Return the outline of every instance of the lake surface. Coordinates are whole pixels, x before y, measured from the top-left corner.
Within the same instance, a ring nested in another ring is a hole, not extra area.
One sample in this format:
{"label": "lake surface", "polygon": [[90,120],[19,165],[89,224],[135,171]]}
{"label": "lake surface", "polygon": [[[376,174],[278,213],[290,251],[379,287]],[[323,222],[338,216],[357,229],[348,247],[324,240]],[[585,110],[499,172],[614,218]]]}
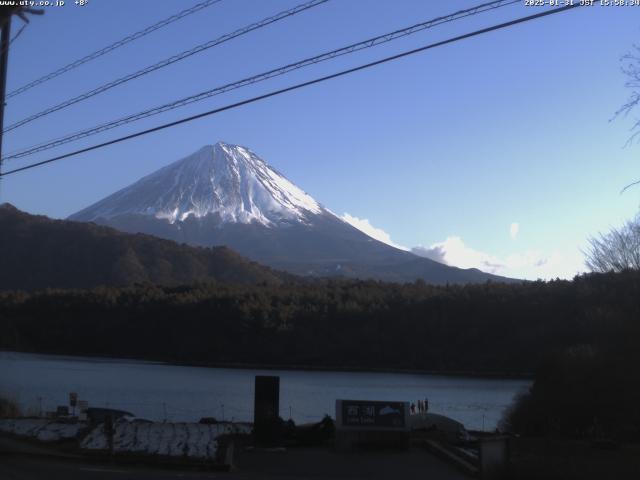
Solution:
{"label": "lake surface", "polygon": [[469,429],[494,429],[505,408],[509,406],[515,394],[526,390],[532,382],[525,380],[483,379],[415,374],[268,370],[192,367],[128,360],[0,352],[0,394],[13,398],[24,408],[34,412],[55,410],[56,405],[67,405],[69,393],[74,391],[91,406],[117,408],[151,420],[195,421],[207,415],[222,420],[253,421],[254,375],[280,375],[280,416],[285,419],[292,418],[297,424],[318,421],[325,413],[335,417],[335,399],[416,401],[420,398],[429,397],[429,412],[444,414],[461,422]]}

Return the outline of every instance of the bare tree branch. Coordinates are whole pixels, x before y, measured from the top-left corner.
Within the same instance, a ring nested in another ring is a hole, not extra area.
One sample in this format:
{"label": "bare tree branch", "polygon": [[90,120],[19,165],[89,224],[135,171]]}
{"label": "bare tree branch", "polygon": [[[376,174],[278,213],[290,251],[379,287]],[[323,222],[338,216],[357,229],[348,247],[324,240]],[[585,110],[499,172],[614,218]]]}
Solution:
{"label": "bare tree branch", "polygon": [[611,271],[618,272],[631,269],[636,270],[640,270],[640,214],[635,219],[627,222],[619,229],[613,229],[608,233],[604,234],[600,233],[597,237],[591,237],[589,240],[589,248],[587,252],[583,252],[586,258],[586,266],[591,270],[595,272],[607,272]]}
{"label": "bare tree branch", "polygon": [[620,194],[622,194],[628,189],[636,185],[640,184],[640,180],[637,180],[625,186],[620,192]]}
{"label": "bare tree branch", "polygon": [[[620,59],[621,64],[621,71],[626,77],[625,87],[632,90],[627,100],[614,114],[610,121],[612,121],[621,116],[626,117],[640,105],[640,45],[634,44],[631,51]],[[635,119],[631,129],[631,134],[625,144],[626,147],[640,140],[640,119]],[[640,184],[640,179],[625,186],[620,192],[622,195],[627,189]]]}

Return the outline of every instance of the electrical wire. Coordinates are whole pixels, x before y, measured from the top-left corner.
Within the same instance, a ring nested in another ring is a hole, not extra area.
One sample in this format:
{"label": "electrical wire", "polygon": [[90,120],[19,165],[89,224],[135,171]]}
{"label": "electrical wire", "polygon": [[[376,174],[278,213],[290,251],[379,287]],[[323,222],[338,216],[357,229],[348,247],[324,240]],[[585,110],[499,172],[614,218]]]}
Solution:
{"label": "electrical wire", "polygon": [[265,27],[271,24],[325,3],[330,0],[312,0],[279,13],[220,37],[182,52],[130,74],[102,85],[94,89],[69,99],[23,119],[5,128],[3,134],[13,130],[40,118],[90,98],[125,83],[148,74],[199,53],[255,30]]}
{"label": "electrical wire", "polygon": [[16,41],[19,36],[20,36],[27,26],[29,24],[25,23],[24,23],[18,31],[13,37],[10,41],[9,44],[10,45],[15,41]]}
{"label": "electrical wire", "polygon": [[229,110],[282,94],[373,67],[431,49],[494,31],[562,12],[582,6],[581,4],[576,3],[538,13],[495,25],[407,51],[335,73],[297,84],[261,95],[164,124],[98,144],[8,171],[0,174],[1,177],[27,170],[111,145],[142,136]]}
{"label": "electrical wire", "polygon": [[3,160],[22,158],[100,133],[155,115],[162,113],[240,88],[286,74],[292,71],[389,42],[446,23],[520,2],[520,0],[499,0],[482,4],[474,7],[436,18],[401,29],[311,57],[231,83],[133,114],[49,141],[15,151],[5,156]]}
{"label": "electrical wire", "polygon": [[11,98],[74,69],[112,51],[147,35],[176,21],[222,1],[223,0],[207,0],[197,4],[190,8],[181,11],[163,20],[144,29],[129,35],[105,47],[66,65],[27,84],[26,84],[7,94],[6,99]]}

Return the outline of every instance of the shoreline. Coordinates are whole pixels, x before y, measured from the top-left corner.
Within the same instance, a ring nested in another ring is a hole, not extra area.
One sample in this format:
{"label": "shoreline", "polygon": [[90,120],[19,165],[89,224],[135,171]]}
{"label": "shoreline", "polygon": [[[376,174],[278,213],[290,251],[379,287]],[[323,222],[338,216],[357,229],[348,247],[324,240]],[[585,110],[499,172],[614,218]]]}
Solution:
{"label": "shoreline", "polygon": [[74,354],[55,352],[18,351],[0,349],[0,354],[23,354],[42,355],[60,357],[70,357],[76,359],[111,362],[134,362],[170,366],[228,369],[248,370],[289,371],[373,373],[406,374],[483,379],[508,380],[534,380],[534,374],[530,372],[521,372],[517,373],[501,372],[451,371],[374,367],[352,366],[300,365],[262,364],[233,362],[202,362],[188,361],[190,362],[124,357],[107,357],[85,353],[81,354]]}

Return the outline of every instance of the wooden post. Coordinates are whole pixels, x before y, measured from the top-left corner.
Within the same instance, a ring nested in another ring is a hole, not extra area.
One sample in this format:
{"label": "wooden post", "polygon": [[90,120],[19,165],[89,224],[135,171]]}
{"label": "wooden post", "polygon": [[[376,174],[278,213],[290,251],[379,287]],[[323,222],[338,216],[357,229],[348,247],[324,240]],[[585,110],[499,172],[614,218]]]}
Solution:
{"label": "wooden post", "polygon": [[10,37],[11,21],[12,15],[8,14],[3,20],[2,29],[0,37],[0,175],[2,171],[2,148],[3,140],[4,118],[7,73],[8,65],[8,58],[10,42]]}

